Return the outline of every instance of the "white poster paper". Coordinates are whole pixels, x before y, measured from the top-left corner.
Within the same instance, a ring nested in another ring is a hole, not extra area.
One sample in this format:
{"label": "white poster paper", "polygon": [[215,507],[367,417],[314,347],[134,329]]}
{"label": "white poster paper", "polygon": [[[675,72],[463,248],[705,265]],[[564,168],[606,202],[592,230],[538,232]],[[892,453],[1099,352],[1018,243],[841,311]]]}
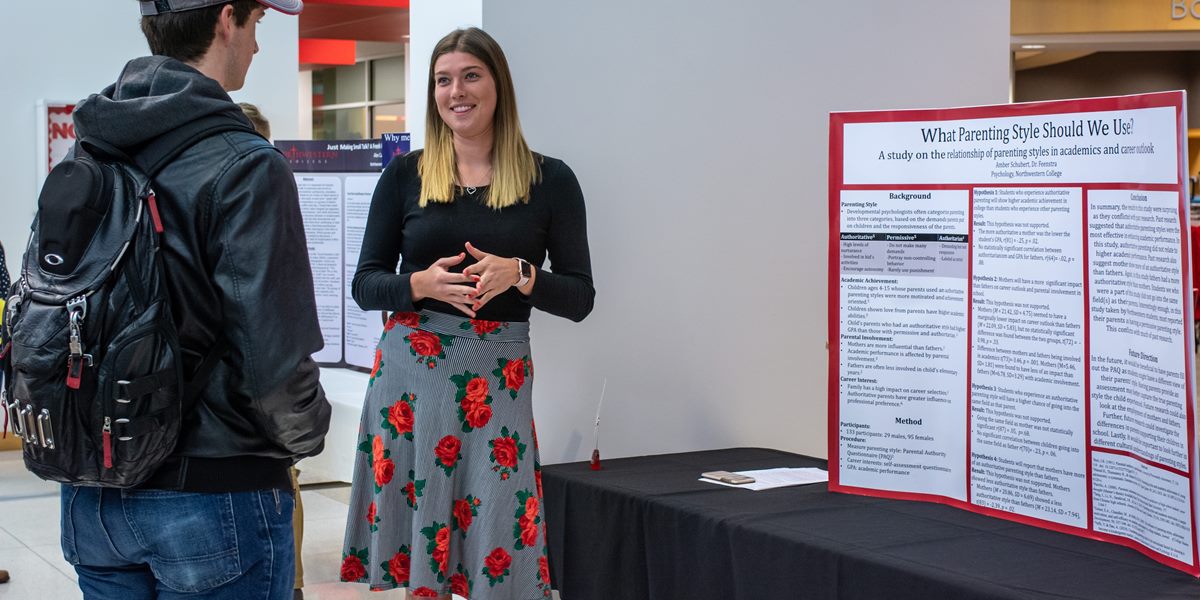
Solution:
{"label": "white poster paper", "polygon": [[1181,91],[1124,97],[937,110],[837,113],[831,115],[830,256],[830,490],[938,502],[1003,518],[1128,545],[1167,565],[1200,576],[1196,523],[1198,490],[1191,293],[1183,170],[1184,97]]}

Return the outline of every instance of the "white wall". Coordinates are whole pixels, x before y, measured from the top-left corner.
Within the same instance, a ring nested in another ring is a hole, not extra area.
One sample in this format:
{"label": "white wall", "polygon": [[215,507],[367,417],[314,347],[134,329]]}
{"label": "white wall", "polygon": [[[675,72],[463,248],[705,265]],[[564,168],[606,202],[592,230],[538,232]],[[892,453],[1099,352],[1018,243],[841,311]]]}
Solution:
{"label": "white wall", "polygon": [[410,3],[410,33],[409,46],[406,52],[408,81],[406,88],[406,120],[411,137],[413,149],[423,148],[425,131],[425,110],[427,103],[429,59],[434,47],[439,40],[454,29],[474,26],[481,27],[483,15],[483,0],[417,0]]}
{"label": "white wall", "polygon": [[[0,95],[0,180],[4,184],[0,201],[0,240],[8,253],[9,272],[16,274],[36,206],[38,188],[35,146],[39,141],[35,106],[39,100],[77,101],[113,82],[128,59],[150,53],[140,31],[138,5],[130,0],[59,0],[51,12],[40,2],[6,2],[6,17],[12,25],[0,39],[0,56],[5,57],[4,93]],[[271,11],[258,28],[259,53],[255,59],[244,90],[233,95],[235,100],[257,103],[272,122],[275,137],[294,138],[297,129],[298,19]]]}
{"label": "white wall", "polygon": [[273,135],[277,139],[296,139],[307,140],[312,138],[313,90],[313,75],[311,70],[299,72],[297,83],[297,104],[298,108],[296,138],[279,138]]}
{"label": "white wall", "polygon": [[[535,149],[568,161],[580,178],[587,200],[597,299],[594,314],[579,326],[541,313],[534,316],[535,400],[543,460],[549,463],[584,459],[590,454],[592,421],[603,377],[609,378],[601,445],[605,457],[737,446],[767,446],[819,456],[827,455],[827,168],[829,111],[1006,103],[1009,89],[1009,2],[944,0],[817,2],[786,0],[613,0],[605,2],[506,0],[484,5],[483,26],[503,45],[514,73],[525,132]],[[414,81],[424,80],[420,66],[414,65]],[[418,4],[414,2],[414,47]]]}

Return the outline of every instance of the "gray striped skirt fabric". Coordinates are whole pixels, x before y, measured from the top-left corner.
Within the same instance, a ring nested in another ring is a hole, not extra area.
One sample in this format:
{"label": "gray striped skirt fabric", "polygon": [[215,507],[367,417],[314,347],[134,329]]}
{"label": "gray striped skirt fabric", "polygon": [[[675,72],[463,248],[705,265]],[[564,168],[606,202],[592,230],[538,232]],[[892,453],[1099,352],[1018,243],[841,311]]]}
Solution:
{"label": "gray striped skirt fabric", "polygon": [[363,409],[341,573],[341,580],[368,583],[373,590],[407,587],[416,597],[433,597],[450,593],[475,600],[534,600],[550,596],[538,457],[532,411],[533,366],[530,357],[529,324],[473,320],[429,311],[393,314],[388,322],[378,348]]}

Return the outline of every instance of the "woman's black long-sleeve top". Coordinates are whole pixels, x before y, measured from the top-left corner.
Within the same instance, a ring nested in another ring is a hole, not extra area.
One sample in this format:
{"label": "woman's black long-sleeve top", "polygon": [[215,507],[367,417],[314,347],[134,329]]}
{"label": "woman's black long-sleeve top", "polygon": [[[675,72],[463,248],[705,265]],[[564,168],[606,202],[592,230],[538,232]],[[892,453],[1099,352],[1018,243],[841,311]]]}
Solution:
{"label": "woman's black long-sleeve top", "polygon": [[[521,202],[497,211],[486,206],[481,199],[487,188],[481,188],[471,195],[462,190],[452,203],[430,203],[423,209],[418,204],[421,183],[417,168],[420,151],[392,160],[383,173],[373,195],[357,269],[352,284],[352,297],[363,310],[411,311],[425,309],[461,316],[461,312],[451,305],[430,298],[414,303],[410,283],[411,274],[428,268],[436,260],[465,252],[465,243],[469,241],[480,250],[503,257],[522,257],[538,269],[535,285],[529,298],[513,287],[489,301],[477,314],[476,319],[513,322],[528,321],[532,307],[579,322],[592,311],[595,293],[592,280],[583,194],[572,170],[560,160],[540,155],[542,180],[532,186],[528,203]],[[459,272],[476,261],[468,253],[465,261],[450,270]],[[548,254],[552,266],[549,271],[540,269]]]}

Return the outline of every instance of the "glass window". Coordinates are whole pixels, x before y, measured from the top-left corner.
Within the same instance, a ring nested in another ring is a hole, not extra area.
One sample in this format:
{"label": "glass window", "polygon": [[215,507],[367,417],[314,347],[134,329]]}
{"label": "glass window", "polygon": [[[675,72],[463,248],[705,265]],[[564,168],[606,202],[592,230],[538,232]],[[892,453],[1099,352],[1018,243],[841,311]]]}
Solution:
{"label": "glass window", "polygon": [[408,131],[405,119],[405,60],[403,54],[349,65],[314,70],[312,74],[313,112],[313,139],[377,139],[381,134]]}
{"label": "glass window", "polygon": [[366,113],[367,109],[362,107],[320,111],[313,111],[313,139],[364,139],[368,133],[365,129]]}
{"label": "glass window", "polygon": [[317,70],[313,71],[313,107],[360,102],[366,102],[366,84],[367,64],[365,63]]}
{"label": "glass window", "polygon": [[372,101],[403,101],[405,97],[405,56],[398,56],[373,61],[371,66],[372,70]]}
{"label": "glass window", "polygon": [[377,105],[372,108],[373,117],[372,122],[372,138],[378,138],[384,133],[399,133],[407,131],[407,127],[405,119],[405,103],[400,103],[393,104]]}

